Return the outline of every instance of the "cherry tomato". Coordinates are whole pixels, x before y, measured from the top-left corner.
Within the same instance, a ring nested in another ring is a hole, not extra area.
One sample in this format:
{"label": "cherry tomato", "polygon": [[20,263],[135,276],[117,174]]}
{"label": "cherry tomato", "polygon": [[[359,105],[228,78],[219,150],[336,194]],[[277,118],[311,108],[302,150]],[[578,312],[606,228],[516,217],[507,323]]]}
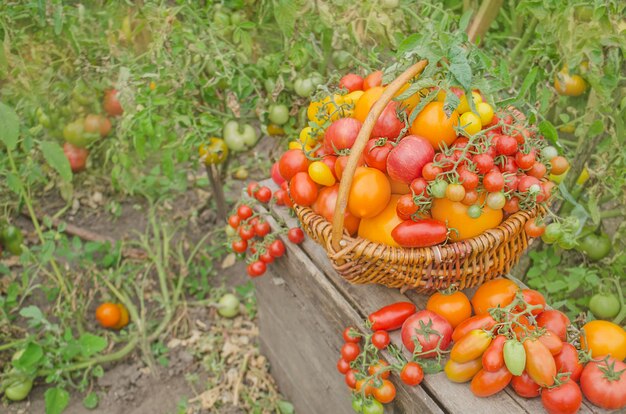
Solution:
{"label": "cherry tomato", "polygon": [[253,227],[256,236],[263,238],[266,235],[271,231],[271,227],[267,221],[258,221]]}
{"label": "cherry tomato", "polygon": [[582,403],[582,394],[578,385],[574,382],[570,380],[558,386],[542,390],[541,395],[542,403],[548,414],[573,414],[577,413]]}
{"label": "cherry tomato", "polygon": [[114,328],[120,321],[122,316],[120,308],[114,303],[107,302],[98,306],[96,310],[96,318],[102,327],[107,328]]}
{"label": "cherry tomato", "polygon": [[513,376],[511,381],[511,385],[515,392],[520,396],[526,398],[533,398],[539,396],[540,394],[541,387],[536,383],[530,377],[526,371],[523,371],[522,375],[518,376]]}
{"label": "cherry tomato", "polygon": [[314,180],[305,172],[299,172],[293,176],[289,184],[289,192],[295,204],[302,206],[309,206],[314,203],[318,196],[318,186]]}
{"label": "cherry tomato", "polygon": [[531,168],[535,163],[536,159],[534,151],[530,151],[529,153],[525,153],[520,151],[515,154],[515,159],[517,166],[523,170],[527,170]]}
{"label": "cherry tomato", "polygon": [[385,379],[380,387],[374,389],[373,394],[374,398],[381,403],[386,404],[391,402],[395,399],[396,395],[396,389],[392,382]]}
{"label": "cherry tomato", "polygon": [[344,88],[351,92],[363,89],[364,80],[361,76],[351,73],[349,73],[341,78],[339,82],[339,87]]}
{"label": "cherry tomato", "polygon": [[357,371],[353,369],[350,369],[345,375],[345,381],[349,388],[354,389],[356,388],[356,384],[357,380],[355,375]]}
{"label": "cherry tomato", "polygon": [[307,172],[308,170],[309,161],[304,153],[301,149],[290,149],[282,155],[279,161],[279,173],[285,180],[290,181],[298,172]]}
{"label": "cherry tomato", "polygon": [[446,194],[445,192],[446,198],[447,198],[452,201],[457,202],[463,200],[465,196],[465,188],[460,184],[449,184],[446,189]]}
{"label": "cherry tomato", "polygon": [[[386,361],[382,360],[377,360],[379,361],[374,364],[369,366],[368,370],[368,374],[371,376],[377,376],[382,379],[386,379],[389,378],[391,371],[388,370],[382,371],[384,369],[389,365]],[[384,332],[386,335],[386,331],[381,331]]]}
{"label": "cherry tomato", "polygon": [[386,306],[370,314],[368,318],[369,321],[372,325],[371,329],[375,331],[383,330],[388,331],[399,329],[407,319],[407,318],[415,313],[416,307],[413,303],[407,302],[398,302],[387,306]]}
{"label": "cherry tomato", "polygon": [[345,361],[350,362],[354,361],[359,355],[361,351],[361,350],[358,344],[352,342],[348,342],[343,345],[341,349],[341,353],[342,357]]}
{"label": "cherry tomato", "polygon": [[371,339],[372,343],[377,349],[381,350],[385,348],[389,345],[390,341],[390,339],[389,335],[387,331],[381,330],[374,332]]}
{"label": "cherry tomato", "polygon": [[621,361],[626,358],[626,331],[620,326],[612,322],[600,320],[594,320],[585,324],[581,329],[580,343],[583,350],[590,350],[593,357],[597,357],[609,355],[616,359]]}
{"label": "cherry tomato", "polygon": [[255,237],[255,231],[253,227],[244,226],[240,226],[238,230],[238,233],[242,240],[246,241],[251,239]]}
{"label": "cherry tomato", "polygon": [[247,270],[248,275],[251,277],[256,277],[260,276],[264,274],[266,270],[266,263],[263,262],[259,260],[258,260],[248,265]]}
{"label": "cherry tomato", "polygon": [[554,86],[558,94],[566,96],[578,96],[582,95],[585,91],[587,87],[585,80],[579,75],[575,74],[571,75],[567,69],[568,68],[563,68],[560,72],[555,75]]}
{"label": "cherry tomato", "polygon": [[476,359],[465,363],[460,363],[456,362],[451,359],[447,362],[444,368],[445,373],[448,379],[453,382],[459,383],[463,383],[471,380],[482,368],[482,362],[480,357]]}
{"label": "cherry tomato", "polygon": [[474,310],[477,315],[486,314],[490,308],[500,307],[504,307],[510,304],[513,300],[519,288],[515,283],[508,279],[498,278],[487,282],[480,286],[474,295],[471,301]]}
{"label": "cherry tomato", "polygon": [[590,402],[599,407],[611,410],[616,409],[621,409],[626,407],[626,371],[626,365],[624,362],[611,358],[606,361],[594,362],[589,362],[583,370],[580,379],[580,385],[585,396]]}
{"label": "cherry tomato", "polygon": [[382,82],[383,72],[379,70],[377,71],[372,72],[365,77],[363,81],[363,90],[367,91],[367,90],[372,88],[374,87],[378,87],[382,85]]}
{"label": "cherry tomato", "polygon": [[455,342],[450,354],[450,359],[459,363],[465,363],[478,358],[487,350],[492,341],[492,335],[484,330],[472,330],[464,336],[457,342]]}
{"label": "cherry tomato", "polygon": [[561,156],[556,156],[558,157],[555,157],[550,160],[551,168],[551,173],[555,175],[560,175],[565,173],[569,168],[569,163],[565,157]]}
{"label": "cherry tomato", "polygon": [[232,249],[235,253],[243,253],[247,250],[248,244],[246,240],[236,240],[238,241],[233,241],[231,245]]}
{"label": "cherry tomato", "polygon": [[514,196],[509,199],[506,202],[503,208],[503,209],[506,213],[511,214],[518,212],[520,210],[519,199],[519,198]]}
{"label": "cherry tomato", "polygon": [[486,203],[489,208],[493,210],[500,210],[505,206],[506,202],[506,198],[503,192],[492,192],[487,194]]}
{"label": "cherry tomato", "polygon": [[485,189],[489,192],[493,192],[500,191],[504,188],[505,182],[503,175],[499,172],[495,171],[488,172],[483,178],[483,185]]}
{"label": "cherry tomato", "polygon": [[539,224],[537,223],[537,219],[533,218],[532,218],[525,223],[524,228],[525,231],[528,236],[534,238],[539,237],[544,233],[545,229],[545,225],[543,224]]}
{"label": "cherry tomato", "polygon": [[268,203],[271,199],[272,194],[271,190],[267,187],[264,186],[259,188],[256,192],[254,196],[257,200],[263,203]]}
{"label": "cherry tomato", "polygon": [[472,330],[481,329],[489,330],[497,323],[489,313],[483,313],[485,314],[476,315],[469,318],[460,323],[454,330],[452,336],[452,340],[455,342],[459,341],[460,339]]}
{"label": "cherry tomato", "polygon": [[268,252],[265,252],[259,255],[259,260],[266,264],[266,265],[274,262],[275,258]]}
{"label": "cherry tomato", "polygon": [[508,371],[506,367],[502,367],[501,369],[495,372],[490,372],[483,369],[478,372],[473,378],[470,385],[470,389],[475,396],[482,397],[487,397],[496,394],[508,385],[512,378],[512,374]]}
{"label": "cherry tomato", "polygon": [[251,181],[248,185],[246,189],[246,191],[249,197],[253,197],[260,187],[257,181]]}
{"label": "cherry tomato", "polygon": [[460,166],[458,170],[460,181],[465,190],[468,192],[477,188],[479,183],[479,178],[477,174],[469,170],[464,166]]}
{"label": "cherry tomato", "polygon": [[269,254],[276,258],[281,257],[285,252],[285,247],[282,241],[280,240],[275,240],[268,246],[268,250]]}
{"label": "cherry tomato", "polygon": [[401,371],[400,376],[401,379],[405,384],[413,386],[419,385],[422,381],[424,377],[424,373],[422,367],[418,363],[410,361],[405,364]]}
{"label": "cherry tomato", "polygon": [[529,338],[523,341],[524,350],[526,351],[526,364],[525,368],[531,378],[538,384],[543,387],[548,387],[553,385],[556,374],[556,365],[553,357],[548,348],[541,342],[534,338]]}
{"label": "cherry tomato", "polygon": [[540,179],[544,177],[547,173],[547,169],[545,165],[539,162],[535,162],[531,168],[526,172],[529,176],[532,176],[538,179]]}
{"label": "cherry tomato", "polygon": [[415,203],[412,194],[403,194],[398,200],[396,206],[396,212],[399,218],[403,220],[410,220],[414,214],[416,214],[418,210],[418,206]]}
{"label": "cherry tomato", "polygon": [[304,233],[299,227],[295,227],[288,230],[288,238],[291,242],[295,244],[299,244],[303,242],[304,240]]}
{"label": "cherry tomato", "polygon": [[557,310],[546,310],[536,317],[537,326],[548,329],[556,334],[562,341],[566,341],[567,337],[567,326],[570,325],[570,321],[568,317],[563,313]]}
{"label": "cherry tomato", "polygon": [[518,144],[516,139],[510,136],[506,135],[501,135],[497,141],[495,146],[498,154],[505,155],[514,155],[518,148]]}
{"label": "cherry tomato", "polygon": [[561,352],[554,356],[557,372],[562,373],[570,372],[570,380],[577,382],[579,381],[584,366],[579,362],[578,353],[576,349],[572,344],[565,342],[563,344]]}
{"label": "cherry tomato", "polygon": [[120,319],[117,324],[112,328],[118,330],[119,330],[123,328],[128,325],[129,321],[129,313],[127,308],[121,303],[116,303],[116,306],[119,308],[120,312]]}
{"label": "cherry tomato", "polygon": [[253,215],[253,211],[249,206],[244,204],[244,205],[239,206],[237,210],[237,214],[241,220],[245,220],[249,218]]}
{"label": "cherry tomato", "polygon": [[443,169],[441,167],[437,166],[431,162],[425,165],[422,169],[422,177],[428,181],[432,181],[435,180],[438,176],[439,174],[443,173]]}
{"label": "cherry tomato", "polygon": [[[539,305],[542,307],[535,309],[534,308],[531,312],[532,315],[536,316],[543,312],[546,306],[546,301],[543,295],[539,292],[535,290],[531,289],[521,289],[522,298],[526,304],[534,306]],[[517,306],[514,310],[516,312],[521,312],[526,309],[526,305],[524,303]]]}
{"label": "cherry tomato", "polygon": [[483,354],[482,359],[482,363],[483,369],[490,372],[494,372],[502,368],[505,364],[503,352],[504,345],[507,339],[504,335],[497,335],[493,340],[489,346]]}
{"label": "cherry tomato", "polygon": [[490,172],[494,166],[494,158],[484,152],[483,154],[478,154],[473,156],[473,161],[477,169],[480,174],[486,174]]}
{"label": "cherry tomato", "polygon": [[340,358],[337,363],[337,369],[340,373],[345,375],[350,369],[350,363],[346,361],[342,358]]}
{"label": "cherry tomato", "polygon": [[345,342],[359,343],[361,339],[361,336],[357,335],[353,336],[351,335],[351,331],[355,331],[357,330],[353,327],[349,327],[345,328],[342,335]]}
{"label": "cherry tomato", "polygon": [[479,116],[471,112],[466,112],[461,115],[459,119],[459,125],[461,125],[468,135],[473,135],[479,132],[482,128],[482,124]]}
{"label": "cherry tomato", "polygon": [[453,329],[457,327],[462,322],[470,318],[472,311],[470,301],[464,293],[460,291],[453,292],[455,293],[448,294],[437,292],[429,298],[426,305],[426,309],[438,314],[443,317],[449,322]]}
{"label": "cherry tomato", "polygon": [[235,229],[238,227],[241,221],[241,218],[237,215],[231,215],[228,219],[229,226]]}

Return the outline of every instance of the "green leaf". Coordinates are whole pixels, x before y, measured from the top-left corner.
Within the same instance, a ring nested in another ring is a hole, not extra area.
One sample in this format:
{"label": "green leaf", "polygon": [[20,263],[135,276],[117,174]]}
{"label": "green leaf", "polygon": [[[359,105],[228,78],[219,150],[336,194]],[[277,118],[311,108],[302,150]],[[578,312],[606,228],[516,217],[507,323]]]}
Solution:
{"label": "green leaf", "polygon": [[19,118],[13,109],[0,101],[0,141],[4,143],[8,150],[12,150],[16,147],[19,134]]}
{"label": "green leaf", "polygon": [[554,144],[558,143],[558,132],[554,126],[551,122],[547,120],[542,120],[538,125],[539,130],[544,137]]}
{"label": "green leaf", "polygon": [[294,406],[290,403],[286,401],[282,400],[278,400],[277,405],[278,409],[281,414],[291,414],[295,413],[295,411]]}
{"label": "green leaf", "polygon": [[68,160],[59,144],[53,141],[42,141],[40,144],[40,148],[47,163],[58,172],[62,179],[66,181],[72,181],[72,171]]}
{"label": "green leaf", "polygon": [[88,333],[83,333],[80,337],[78,341],[81,347],[81,351],[84,356],[88,357],[98,353],[105,349],[107,346],[107,339]]}
{"label": "green leaf", "polygon": [[273,9],[276,22],[278,26],[286,38],[290,38],[293,33],[299,5],[297,1],[289,0],[274,0],[274,5]]}
{"label": "green leaf", "polygon": [[538,73],[538,68],[535,66],[526,76],[524,80],[517,96],[518,100],[523,98],[530,88],[535,81]]}
{"label": "green leaf", "polygon": [[97,408],[99,402],[99,398],[97,394],[94,392],[90,392],[83,400],[83,404],[85,408],[89,409],[93,409]]}
{"label": "green leaf", "polygon": [[595,120],[590,126],[588,131],[588,135],[590,138],[594,137],[598,135],[604,131],[604,123],[600,120]]}
{"label": "green leaf", "polygon": [[13,366],[19,370],[26,372],[28,372],[36,368],[37,364],[43,357],[43,350],[41,346],[35,343],[31,342],[24,349],[19,358],[13,361]]}
{"label": "green leaf", "polygon": [[45,394],[45,414],[61,414],[66,407],[68,406],[70,397],[68,392],[63,389],[58,387],[54,387],[47,390]]}
{"label": "green leaf", "polygon": [[459,22],[459,31],[461,31],[465,32],[467,28],[469,25],[471,18],[474,13],[473,10],[470,9],[463,14]]}
{"label": "green leaf", "polygon": [[35,322],[39,323],[44,319],[43,315],[41,311],[37,306],[32,305],[21,309],[19,313],[22,317],[26,318],[31,319]]}

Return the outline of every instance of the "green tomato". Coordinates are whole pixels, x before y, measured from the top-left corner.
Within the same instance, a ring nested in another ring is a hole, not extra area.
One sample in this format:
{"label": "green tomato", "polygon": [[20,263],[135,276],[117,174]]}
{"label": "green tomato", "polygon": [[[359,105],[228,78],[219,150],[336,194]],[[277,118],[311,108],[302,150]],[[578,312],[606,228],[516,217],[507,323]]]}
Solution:
{"label": "green tomato", "polygon": [[225,228],[225,232],[228,237],[234,237],[237,233],[237,232],[234,228],[229,225],[226,225]]}
{"label": "green tomato", "polygon": [[236,317],[239,313],[239,309],[240,301],[236,295],[229,293],[223,295],[218,302],[218,312],[222,317],[231,318]]}
{"label": "green tomato", "polygon": [[230,150],[237,152],[254,146],[258,140],[258,136],[254,128],[248,124],[240,125],[237,121],[231,120],[224,125],[223,132],[223,137],[224,141]]}
{"label": "green tomato", "polygon": [[50,128],[51,124],[51,122],[50,118],[44,111],[41,107],[36,110],[36,115],[39,123],[42,127],[46,128]]}
{"label": "green tomato", "polygon": [[271,78],[267,78],[264,82],[264,86],[268,94],[272,94],[275,90],[276,86],[276,82],[275,79]]}
{"label": "green tomato", "polygon": [[604,233],[597,235],[592,233],[581,239],[578,243],[577,249],[582,252],[592,261],[598,261],[606,257],[610,252],[612,248],[612,244],[608,235]]}
{"label": "green tomato", "polygon": [[214,15],[213,18],[213,22],[215,26],[219,29],[223,29],[227,28],[230,24],[231,20],[228,14],[220,10],[217,10]]}
{"label": "green tomato", "polygon": [[522,343],[514,339],[505,341],[503,352],[506,367],[512,374],[517,376],[521,375],[524,370],[526,362],[526,353]]}
{"label": "green tomato", "polygon": [[66,141],[71,144],[75,146],[80,148],[84,148],[91,143],[94,139],[95,134],[91,134],[85,133],[84,128],[84,123],[82,119],[79,119],[67,124],[63,130],[63,136]]}
{"label": "green tomato", "polygon": [[561,238],[562,232],[561,224],[555,222],[547,225],[544,232],[542,236],[542,240],[547,244],[551,244],[555,242]]}
{"label": "green tomato", "polygon": [[311,96],[315,88],[312,80],[308,78],[304,79],[298,78],[294,82],[294,90],[298,96],[306,98]]}
{"label": "green tomato", "polygon": [[238,25],[242,22],[245,21],[245,15],[240,11],[236,11],[238,12],[233,12],[230,17],[230,20],[233,25]]}
{"label": "green tomato", "polygon": [[355,394],[352,399],[352,407],[354,411],[358,413],[362,413],[363,411],[363,404],[364,406],[363,399],[359,397],[358,398]]}
{"label": "green tomato", "polygon": [[384,412],[384,408],[382,404],[378,401],[374,399],[372,399],[363,403],[363,409],[362,413],[365,414],[383,414]]}
{"label": "green tomato", "polygon": [[555,147],[551,146],[547,146],[542,149],[540,154],[543,159],[547,160],[551,160],[555,157],[558,156],[558,151]]}
{"label": "green tomato", "polygon": [[26,378],[22,378],[11,382],[5,389],[4,393],[7,398],[12,401],[21,401],[25,399],[31,391],[33,383],[32,380]]}
{"label": "green tomato", "polygon": [[557,243],[559,247],[565,250],[570,250],[574,248],[577,244],[575,240],[569,238],[567,239],[560,239]]}
{"label": "green tomato", "polygon": [[309,78],[312,82],[315,87],[316,87],[324,83],[324,79],[320,73],[316,72],[311,72],[309,76]]}
{"label": "green tomato", "polygon": [[478,218],[482,214],[482,210],[480,206],[478,205],[473,205],[468,208],[467,212],[469,216],[470,217],[474,219]]}
{"label": "green tomato", "polygon": [[19,255],[22,253],[22,249],[23,235],[20,229],[12,225],[8,225],[2,229],[0,235],[0,239],[7,251],[14,255]]}
{"label": "green tomato", "polygon": [[617,296],[611,293],[604,294],[602,293],[598,293],[591,297],[589,304],[589,307],[594,316],[599,319],[603,319],[608,320],[612,319],[619,313],[621,306]]}
{"label": "green tomato", "polygon": [[344,69],[348,67],[350,65],[352,57],[350,53],[346,51],[342,50],[337,50],[332,52],[332,60],[335,66],[339,69]]}
{"label": "green tomato", "polygon": [[436,198],[444,198],[446,193],[446,190],[448,185],[445,181],[441,180],[436,180],[430,183],[428,188],[429,190],[431,195]]}
{"label": "green tomato", "polygon": [[245,180],[248,178],[249,174],[248,170],[245,167],[241,166],[235,171],[234,176],[236,179],[241,180]]}
{"label": "green tomato", "polygon": [[283,125],[288,122],[289,118],[289,110],[286,105],[280,104],[275,105],[271,105],[269,109],[269,113],[268,117],[271,122],[278,125]]}

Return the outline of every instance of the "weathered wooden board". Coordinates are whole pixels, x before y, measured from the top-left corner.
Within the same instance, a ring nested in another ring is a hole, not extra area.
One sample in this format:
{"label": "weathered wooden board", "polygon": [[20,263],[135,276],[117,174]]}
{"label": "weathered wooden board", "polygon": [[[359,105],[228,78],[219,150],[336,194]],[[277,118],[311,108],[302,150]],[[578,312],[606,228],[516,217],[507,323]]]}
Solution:
{"label": "weathered wooden board", "polygon": [[[323,249],[308,238],[299,247],[287,242],[287,258],[272,263],[265,276],[256,280],[262,350],[269,358],[272,370],[280,388],[293,403],[298,413],[351,413],[350,394],[335,366],[342,343],[341,332],[347,326],[360,326],[367,315],[385,305],[402,300],[410,300],[420,309],[424,309],[428,296],[408,292],[403,295],[398,291],[375,285],[352,285],[346,282],[334,271]],[[397,379],[398,396],[393,404],[386,405],[386,412],[407,413],[426,412],[475,413],[539,413],[544,412],[539,398],[528,400],[520,397],[510,388],[489,398],[477,398],[471,393],[468,384],[456,384],[447,380],[444,373],[427,376],[420,387],[405,387]],[[276,209],[271,212],[292,227],[298,222],[284,209]],[[606,413],[586,401],[579,413]],[[393,344],[402,345],[398,331],[391,335]],[[272,182],[266,182],[273,189],[277,188]]]}

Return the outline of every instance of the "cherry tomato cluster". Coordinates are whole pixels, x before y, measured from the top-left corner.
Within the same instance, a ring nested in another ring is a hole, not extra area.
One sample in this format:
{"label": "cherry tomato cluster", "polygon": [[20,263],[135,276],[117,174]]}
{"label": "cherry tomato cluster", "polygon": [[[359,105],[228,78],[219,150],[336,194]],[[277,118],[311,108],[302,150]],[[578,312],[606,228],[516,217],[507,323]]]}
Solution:
{"label": "cherry tomato cluster", "polygon": [[[228,219],[229,231],[234,239],[231,243],[232,252],[242,255],[249,253],[247,260],[248,261],[247,272],[250,277],[257,277],[263,275],[268,267],[277,258],[282,257],[285,253],[285,244],[277,236],[285,231],[281,230],[273,232],[269,223],[251,208],[252,199],[264,204],[269,203],[273,197],[270,188],[251,181],[246,190],[250,200],[237,206],[234,213]],[[304,233],[299,227],[293,227],[286,232],[289,241],[295,244],[301,243],[304,239]]]}
{"label": "cherry tomato cluster", "polygon": [[[375,332],[368,334],[361,333],[354,328],[347,328],[343,334],[344,343],[336,369],[344,375],[347,385],[354,390],[353,405],[358,413],[373,404],[375,408],[394,399],[395,388],[389,379],[389,372],[396,372],[406,385],[419,385],[425,373],[433,373],[443,369],[448,379],[458,383],[470,382],[470,390],[478,397],[489,397],[509,386],[520,396],[526,398],[540,397],[547,413],[576,413],[580,407],[584,396],[592,403],[602,408],[617,409],[626,407],[626,363],[626,332],[619,326],[607,321],[593,321],[586,323],[578,334],[567,316],[559,311],[546,308],[546,301],[540,293],[531,289],[521,289],[509,279],[495,279],[482,285],[470,300],[463,292],[447,291],[429,297],[425,310],[417,311],[413,303],[401,302],[384,307],[370,315],[366,324]],[[388,331],[401,328],[402,344],[411,355],[408,360],[389,339]],[[390,364],[380,359],[378,352],[384,349],[398,362]],[[442,357],[449,354],[449,358],[442,368]]]}
{"label": "cherry tomato cluster", "polygon": [[[419,90],[407,83],[387,105],[375,124],[358,165],[349,194],[344,226],[349,234],[398,247],[424,247],[473,237],[500,224],[505,217],[520,210],[528,210],[549,199],[555,185],[547,179],[550,173],[560,175],[569,168],[568,162],[555,148],[547,145],[544,139],[519,111],[513,108],[496,112],[479,91],[464,92],[458,88],[444,89],[437,86]],[[272,177],[281,188],[275,195],[278,204],[291,207],[295,204],[309,207],[329,221],[333,220],[339,185],[351,150],[371,108],[385,91],[380,70],[363,77],[353,73],[348,74],[339,81],[339,88],[318,100],[312,101],[307,109],[308,124],[271,169]],[[533,221],[525,228],[531,237],[540,236],[544,224]],[[456,108],[449,112],[456,101]]]}

